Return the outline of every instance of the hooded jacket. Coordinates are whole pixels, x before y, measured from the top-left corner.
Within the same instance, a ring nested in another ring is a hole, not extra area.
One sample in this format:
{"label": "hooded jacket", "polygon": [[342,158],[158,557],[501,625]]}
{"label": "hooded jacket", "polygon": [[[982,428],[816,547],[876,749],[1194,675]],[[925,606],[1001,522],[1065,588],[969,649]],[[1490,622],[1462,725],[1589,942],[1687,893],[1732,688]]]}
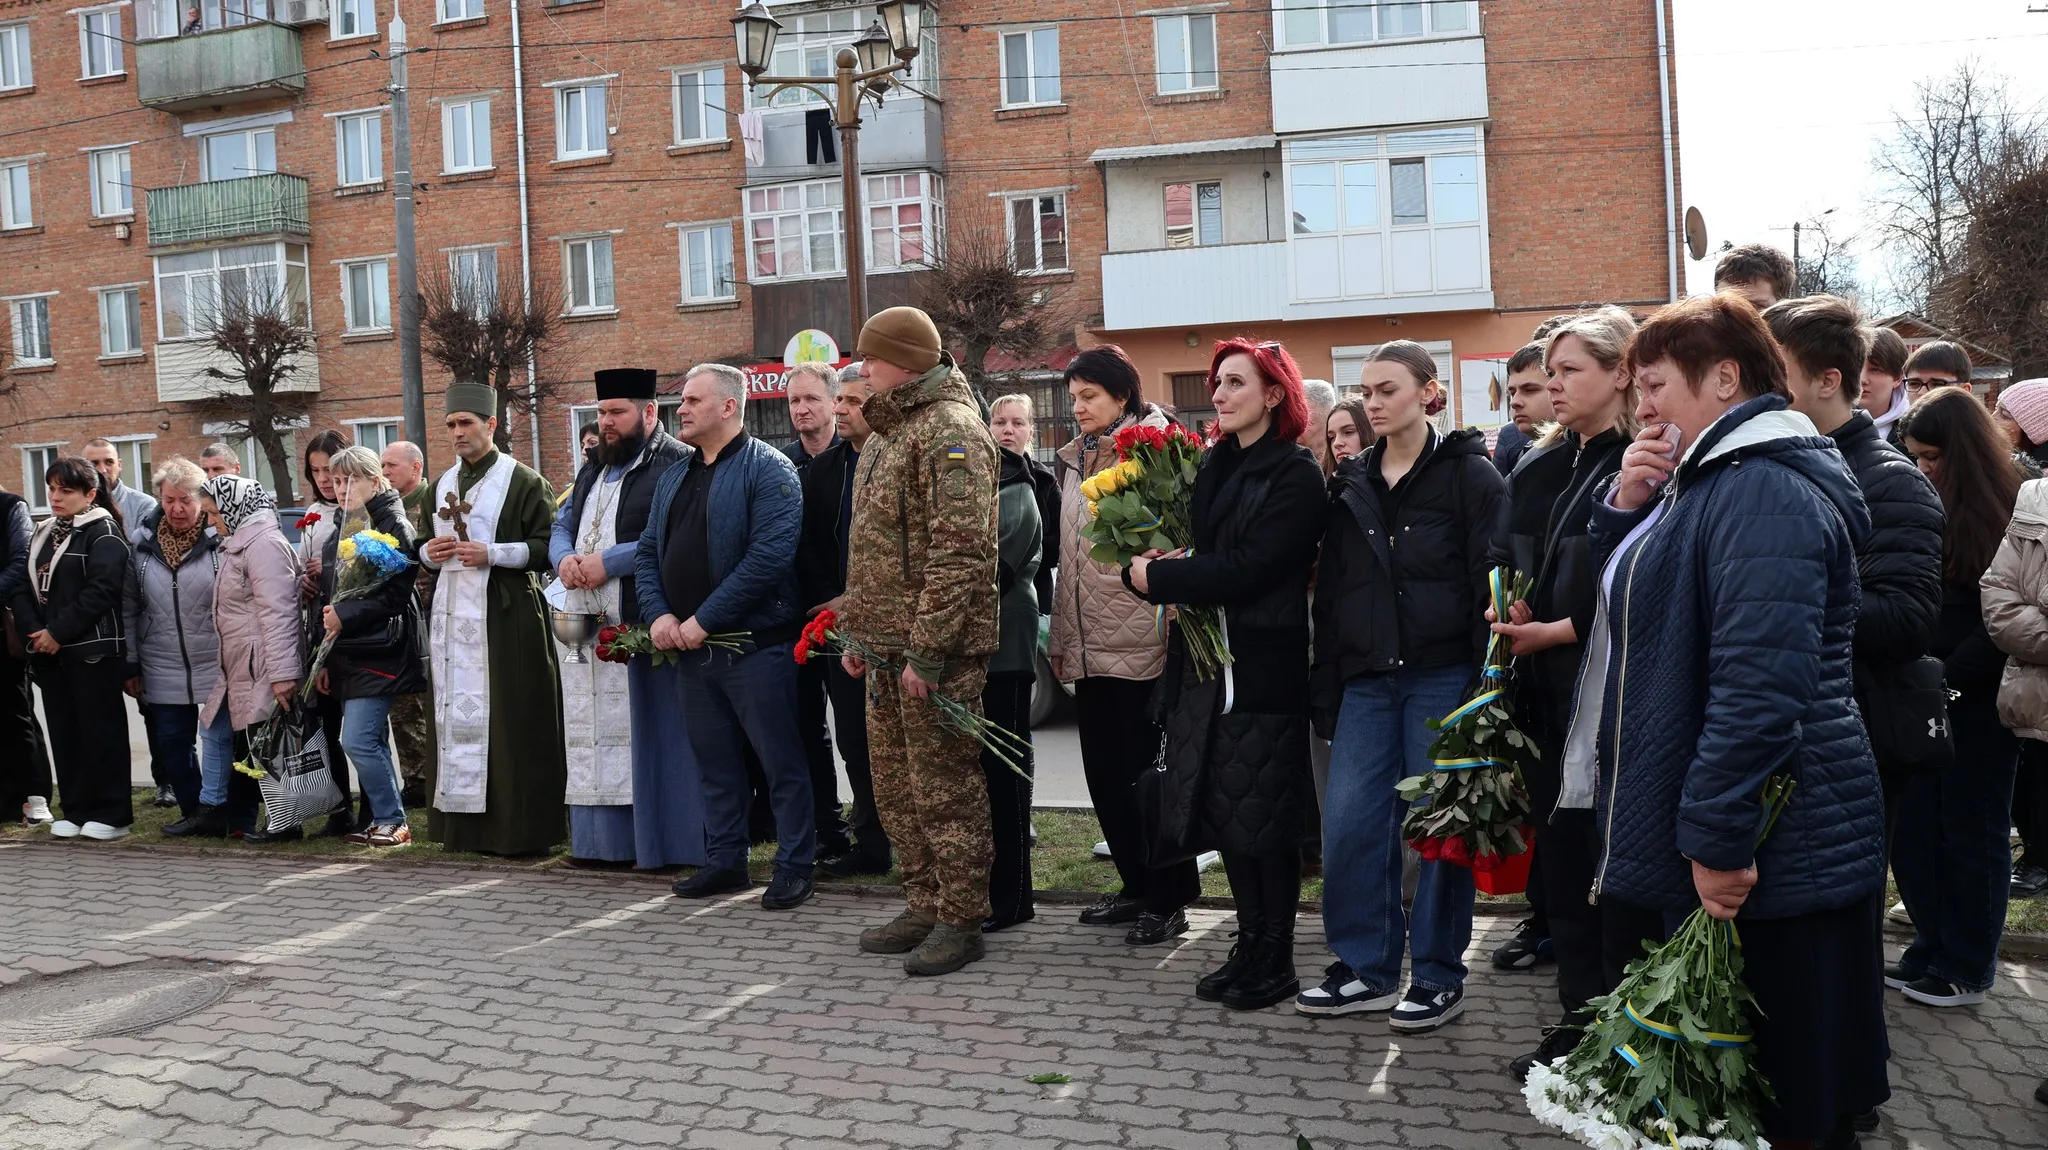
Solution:
{"label": "hooded jacket", "polygon": [[1065,557],[1050,606],[1052,617],[1048,655],[1055,675],[1067,683],[1091,676],[1145,681],[1160,676],[1165,664],[1166,646],[1155,608],[1125,588],[1118,565],[1094,561],[1082,533],[1088,500],[1079,491],[1081,483],[1118,462],[1112,437],[1127,426],[1168,427],[1168,419],[1158,406],[1148,403],[1136,414],[1126,414],[1099,435],[1077,437],[1058,451],[1063,488],[1059,506],[1059,551]]}
{"label": "hooded jacket", "polygon": [[160,506],[131,530],[132,556],[123,603],[128,645],[129,675],[141,677],[142,704],[198,705],[211,694],[219,673],[219,638],[213,615],[213,588],[221,561],[220,542],[211,529],[203,529],[176,569],[166,564],[159,536],[163,512]]}
{"label": "hooded jacket", "polygon": [[2024,738],[2048,741],[2048,479],[2023,484],[2004,540],[1981,581],[1983,620],[1990,639],[2008,656],[1997,698],[2000,721]]}
{"label": "hooded jacket", "polygon": [[[1721,872],[1755,866],[1759,876],[1741,913],[1752,918],[1792,917],[1845,906],[1874,894],[1883,884],[1882,805],[1876,768],[1852,694],[1852,645],[1859,607],[1856,554],[1870,527],[1863,497],[1834,444],[1773,394],[1732,407],[1697,440],[1665,487],[1645,507],[1625,512],[1607,503],[1615,481],[1605,483],[1592,510],[1591,541],[1607,590],[1592,640],[1609,636],[1602,679],[1579,690],[1599,690],[1595,815],[1606,839],[1592,893],[1672,913],[1699,905],[1687,859]],[[1763,785],[1781,773],[1795,781],[1789,804],[1759,850]]]}
{"label": "hooded jacket", "polygon": [[[70,536],[61,546],[50,543],[57,520],[48,520],[35,532],[26,556],[26,580],[15,592],[13,604],[17,628],[24,645],[36,631],[45,630],[61,645],[57,655],[32,657],[95,661],[102,658],[124,656],[125,646],[121,608],[129,556],[128,544],[112,515],[95,505],[74,517]],[[51,562],[46,592],[38,593],[36,567],[61,547],[62,553]]]}
{"label": "hooded jacket", "polygon": [[229,708],[233,728],[241,731],[266,717],[274,705],[272,683],[302,680],[306,655],[299,603],[300,567],[296,552],[284,535],[275,515],[265,512],[249,516],[221,545],[222,562],[215,581],[214,609],[222,672],[201,714],[202,726],[210,725],[222,705]]}

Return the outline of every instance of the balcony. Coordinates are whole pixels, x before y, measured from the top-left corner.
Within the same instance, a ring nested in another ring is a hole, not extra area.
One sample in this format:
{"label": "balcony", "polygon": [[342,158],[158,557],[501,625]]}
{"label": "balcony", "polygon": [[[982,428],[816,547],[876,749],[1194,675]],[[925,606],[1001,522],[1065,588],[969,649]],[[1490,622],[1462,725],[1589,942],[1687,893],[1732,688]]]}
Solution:
{"label": "balcony", "polygon": [[1484,38],[1471,35],[1427,40],[1401,40],[1277,52],[1270,59],[1274,131],[1282,135],[1288,134],[1482,120],[1489,115]]}
{"label": "balcony", "polygon": [[176,112],[299,95],[306,89],[299,30],[275,24],[251,24],[193,35],[143,41],[135,45],[138,100],[145,106]]}
{"label": "balcony", "polygon": [[[913,167],[940,167],[944,160],[941,107],[935,99],[912,93],[884,98],[878,111],[872,103],[863,104],[863,123],[859,142],[862,172],[888,171]],[[825,111],[825,105],[813,102],[790,107],[763,109],[763,163],[747,165],[748,181],[757,184],[837,174],[841,169],[837,159],[838,129],[828,127],[827,136],[834,147],[835,161],[811,163],[807,137],[807,113]]]}
{"label": "balcony", "polygon": [[147,190],[147,222],[149,243],[153,247],[212,242],[263,235],[310,236],[307,180],[279,172]]}
{"label": "balcony", "polygon": [[1105,329],[1116,330],[1210,325],[1280,320],[1289,302],[1287,246],[1285,242],[1263,242],[1113,253],[1101,257]]}
{"label": "balcony", "polygon": [[[209,374],[209,368],[233,372],[236,366],[232,358],[215,350],[205,340],[159,341],[153,345],[159,403],[197,402],[229,395],[245,396],[249,392],[240,385],[223,381]],[[279,393],[318,394],[321,388],[317,351],[309,349],[302,354],[285,361],[288,371],[274,390]]]}

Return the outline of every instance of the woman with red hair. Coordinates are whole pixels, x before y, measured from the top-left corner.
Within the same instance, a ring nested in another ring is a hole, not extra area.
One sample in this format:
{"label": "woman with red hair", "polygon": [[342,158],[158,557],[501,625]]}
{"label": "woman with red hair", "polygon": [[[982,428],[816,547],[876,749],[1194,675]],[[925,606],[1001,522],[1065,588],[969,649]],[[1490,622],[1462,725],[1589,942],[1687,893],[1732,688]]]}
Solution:
{"label": "woman with red hair", "polygon": [[1209,371],[1218,437],[1203,459],[1192,500],[1193,545],[1187,552],[1157,553],[1135,559],[1123,575],[1133,590],[1151,602],[1220,608],[1233,663],[1206,681],[1189,666],[1176,629],[1163,678],[1164,771],[1192,796],[1195,848],[1220,850],[1238,910],[1237,943],[1223,967],[1198,981],[1197,997],[1245,1010],[1269,1006],[1297,993],[1292,949],[1306,814],[1312,810],[1308,739],[1308,580],[1323,527],[1323,478],[1315,456],[1296,443],[1308,422],[1300,370],[1281,344],[1233,340],[1219,343]]}

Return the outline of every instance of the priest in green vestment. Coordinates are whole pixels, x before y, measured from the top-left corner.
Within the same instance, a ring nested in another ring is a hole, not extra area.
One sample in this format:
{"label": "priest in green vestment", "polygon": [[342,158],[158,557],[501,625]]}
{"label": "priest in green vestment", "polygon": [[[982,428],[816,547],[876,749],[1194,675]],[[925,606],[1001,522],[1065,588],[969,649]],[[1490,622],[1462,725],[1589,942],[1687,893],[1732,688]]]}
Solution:
{"label": "priest in green vestment", "polygon": [[427,835],[447,849],[513,856],[546,852],[566,839],[566,770],[559,675],[541,590],[554,511],[551,487],[539,473],[495,450],[496,392],[486,385],[456,382],[446,392],[446,424],[458,463],[436,482],[431,519],[434,535],[421,550],[425,565],[438,571],[429,630],[438,757]]}

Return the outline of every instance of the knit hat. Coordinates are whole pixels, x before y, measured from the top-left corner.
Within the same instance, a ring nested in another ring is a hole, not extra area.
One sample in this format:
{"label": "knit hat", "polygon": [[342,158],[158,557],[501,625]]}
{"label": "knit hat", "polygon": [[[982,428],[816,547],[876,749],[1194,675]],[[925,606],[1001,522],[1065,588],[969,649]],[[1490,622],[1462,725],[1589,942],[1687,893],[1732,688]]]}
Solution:
{"label": "knit hat", "polygon": [[457,381],[448,386],[445,398],[445,413],[450,415],[460,412],[474,414],[480,419],[487,420],[495,417],[497,413],[497,396],[495,390],[487,384]]}
{"label": "knit hat", "polygon": [[2022,381],[2004,387],[1998,394],[1997,404],[2015,420],[2030,443],[2037,445],[2048,443],[2048,377]]}
{"label": "knit hat", "polygon": [[856,348],[863,357],[871,356],[905,369],[921,373],[928,371],[939,363],[942,346],[938,330],[928,314],[915,307],[899,306],[886,309],[869,318],[863,327]]}

